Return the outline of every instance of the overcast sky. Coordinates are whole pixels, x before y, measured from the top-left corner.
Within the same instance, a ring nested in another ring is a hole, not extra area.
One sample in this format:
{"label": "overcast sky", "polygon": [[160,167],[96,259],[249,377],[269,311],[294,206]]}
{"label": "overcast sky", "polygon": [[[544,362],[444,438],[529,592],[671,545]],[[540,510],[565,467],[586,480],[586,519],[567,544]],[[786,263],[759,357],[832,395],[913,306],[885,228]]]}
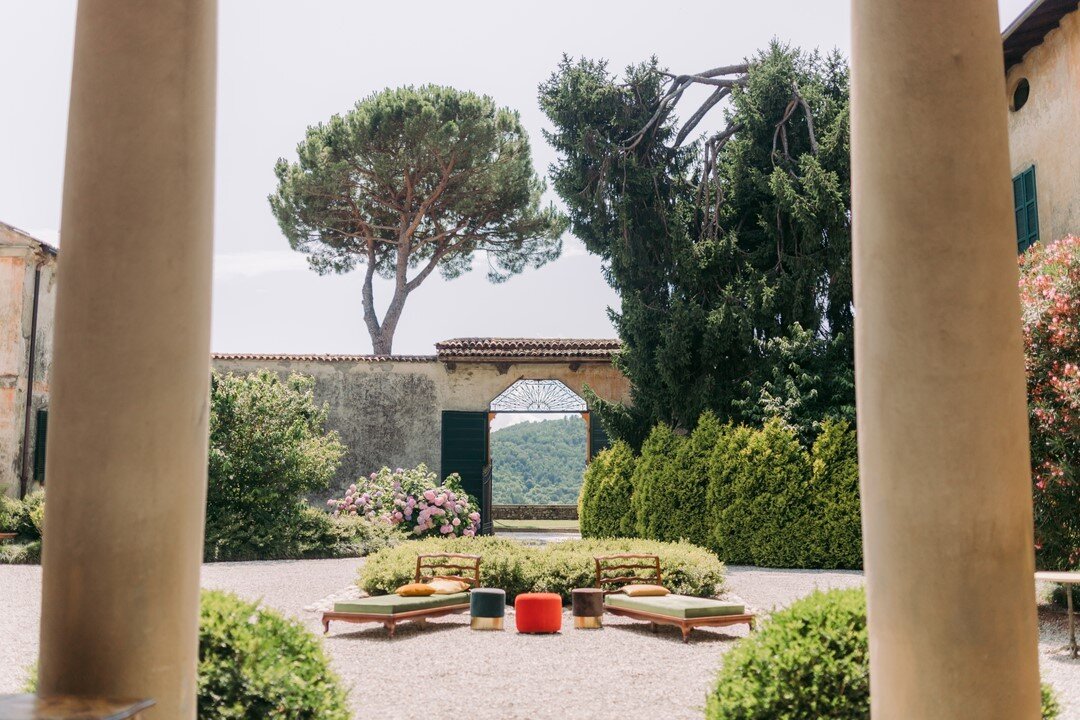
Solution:
{"label": "overcast sky", "polygon": [[[357,100],[386,87],[434,82],[491,95],[498,103],[519,110],[531,136],[535,166],[544,175],[554,156],[540,133],[548,125],[536,102],[536,87],[551,74],[562,54],[608,59],[616,70],[654,54],[672,70],[694,71],[742,60],[775,37],[802,47],[850,52],[849,4],[844,0],[772,0],[758,3],[547,0],[543,2],[460,2],[362,3],[351,0],[220,0],[213,346],[214,351],[367,353],[372,349],[362,322],[359,273],[321,277],[308,270],[302,255],[290,251],[271,214],[265,197],[274,190],[273,164],[278,157],[292,158],[306,127],[351,108]],[[75,0],[0,0],[0,99],[0,219],[54,243],[58,234],[75,11]],[[409,299],[393,345],[395,353],[431,353],[435,341],[457,336],[614,337],[605,309],[618,300],[603,280],[599,261],[568,235],[562,259],[494,287],[479,271],[448,283],[433,275]],[[999,0],[1003,26],[1019,13],[1028,0]]]}

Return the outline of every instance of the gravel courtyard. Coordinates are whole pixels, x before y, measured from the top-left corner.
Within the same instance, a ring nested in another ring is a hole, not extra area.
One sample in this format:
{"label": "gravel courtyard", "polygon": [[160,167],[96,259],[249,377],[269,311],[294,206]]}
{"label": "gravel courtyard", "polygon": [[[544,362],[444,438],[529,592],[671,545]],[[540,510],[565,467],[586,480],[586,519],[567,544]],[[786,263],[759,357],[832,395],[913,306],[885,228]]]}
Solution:
{"label": "gravel courtyard", "polygon": [[[695,631],[690,644],[683,644],[676,629],[662,629],[658,637],[641,625],[618,617],[605,617],[606,628],[600,631],[574,631],[568,615],[564,619],[564,632],[556,636],[520,636],[513,632],[472,633],[465,615],[433,620],[424,632],[403,624],[390,642],[381,627],[334,624],[325,642],[335,668],[348,684],[352,703],[361,717],[425,718],[451,698],[461,698],[476,720],[532,718],[701,718],[701,708],[723,654],[745,635],[745,628]],[[230,590],[298,618],[314,632],[322,631],[316,613],[303,609],[353,583],[361,559],[208,564],[202,569],[202,586]],[[0,566],[3,606],[0,617],[0,693],[17,691],[24,679],[24,669],[37,655],[41,572],[37,566]],[[860,584],[860,572],[801,571],[730,567],[728,591],[759,611],[781,606],[817,588],[844,587]],[[1062,717],[1080,720],[1080,662],[1048,651],[1065,643],[1064,617],[1059,613],[1043,612],[1040,650],[1043,676],[1053,684],[1067,707]]]}

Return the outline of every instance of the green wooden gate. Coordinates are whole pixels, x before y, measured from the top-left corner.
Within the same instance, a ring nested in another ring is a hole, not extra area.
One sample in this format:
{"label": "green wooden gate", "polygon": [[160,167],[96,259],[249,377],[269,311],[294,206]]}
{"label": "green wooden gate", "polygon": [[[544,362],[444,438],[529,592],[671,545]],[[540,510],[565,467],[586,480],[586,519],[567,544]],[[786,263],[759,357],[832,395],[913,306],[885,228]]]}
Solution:
{"label": "green wooden gate", "polygon": [[610,446],[610,439],[598,418],[593,413],[589,413],[589,443],[588,460],[590,461],[600,452]]}
{"label": "green wooden gate", "polygon": [[487,411],[442,411],[441,461],[441,477],[444,478],[455,472],[459,474],[465,491],[480,503],[482,528],[491,528],[490,490],[484,487],[485,471],[490,486],[490,476],[488,453],[488,437],[489,419]]}

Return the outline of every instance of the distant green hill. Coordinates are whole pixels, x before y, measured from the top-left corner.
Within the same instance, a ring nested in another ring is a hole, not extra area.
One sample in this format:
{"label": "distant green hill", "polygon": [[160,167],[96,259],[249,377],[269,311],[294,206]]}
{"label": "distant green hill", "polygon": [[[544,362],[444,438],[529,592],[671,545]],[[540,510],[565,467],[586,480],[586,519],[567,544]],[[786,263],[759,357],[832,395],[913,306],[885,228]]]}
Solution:
{"label": "distant green hill", "polygon": [[533,422],[524,422],[495,431],[491,435],[491,450],[493,466],[493,503],[498,504],[576,504],[586,461],[586,429],[584,420],[578,416]]}

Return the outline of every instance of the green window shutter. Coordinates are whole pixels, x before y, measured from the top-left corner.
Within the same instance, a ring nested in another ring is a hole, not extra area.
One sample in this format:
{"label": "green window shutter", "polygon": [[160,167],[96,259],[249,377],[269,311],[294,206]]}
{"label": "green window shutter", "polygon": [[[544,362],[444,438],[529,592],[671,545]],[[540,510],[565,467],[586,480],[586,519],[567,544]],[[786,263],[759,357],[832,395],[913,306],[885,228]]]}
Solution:
{"label": "green window shutter", "polygon": [[1036,179],[1034,165],[1013,178],[1014,211],[1016,228],[1018,253],[1022,253],[1040,239],[1039,238]]}
{"label": "green window shutter", "polygon": [[589,421],[589,460],[591,460],[599,453],[611,445],[610,439],[599,418],[594,414],[590,412]]}
{"label": "green window shutter", "polygon": [[[483,486],[484,471],[488,461],[488,412],[443,411],[442,416],[441,461],[441,480],[455,472],[459,474],[462,480],[463,489],[482,506],[484,497]],[[482,522],[488,522],[490,508],[481,507]]]}
{"label": "green window shutter", "polygon": [[45,467],[48,413],[47,409],[38,409],[36,417],[35,446],[34,455],[33,477],[36,482],[44,484],[45,478]]}

